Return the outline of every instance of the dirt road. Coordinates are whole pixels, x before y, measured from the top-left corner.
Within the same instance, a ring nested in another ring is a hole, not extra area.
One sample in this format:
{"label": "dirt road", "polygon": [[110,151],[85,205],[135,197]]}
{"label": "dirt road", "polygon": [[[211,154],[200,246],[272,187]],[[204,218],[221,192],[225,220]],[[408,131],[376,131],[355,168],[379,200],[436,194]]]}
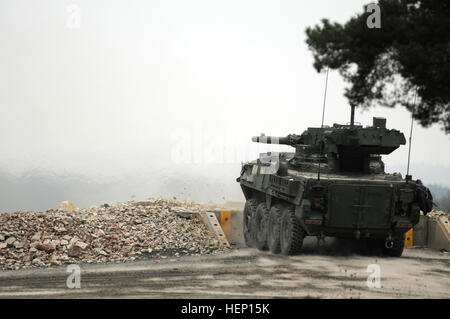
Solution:
{"label": "dirt road", "polygon": [[[123,264],[81,265],[81,288],[67,289],[66,279],[69,275],[65,266],[52,269],[9,271],[0,272],[0,298],[102,298],[106,297],[117,298],[270,298],[277,297],[302,298],[450,298],[450,254],[424,249],[407,249],[401,258],[366,257],[352,254],[323,252],[318,254],[314,249],[306,248],[304,254],[298,256],[286,257],[277,256],[254,249],[240,248],[224,255],[200,257],[166,258],[157,263],[152,260],[145,260]],[[370,264],[379,264],[381,288],[368,288],[367,279],[370,274],[367,270]]]}

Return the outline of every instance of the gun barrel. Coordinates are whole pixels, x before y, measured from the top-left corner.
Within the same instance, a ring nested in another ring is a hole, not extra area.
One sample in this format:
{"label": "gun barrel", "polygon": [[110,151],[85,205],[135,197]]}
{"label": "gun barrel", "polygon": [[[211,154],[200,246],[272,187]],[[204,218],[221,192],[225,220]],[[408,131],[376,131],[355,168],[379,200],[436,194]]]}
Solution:
{"label": "gun barrel", "polygon": [[291,142],[289,138],[287,137],[266,136],[254,136],[253,138],[252,136],[252,141],[258,143],[272,144],[276,144],[291,145]]}

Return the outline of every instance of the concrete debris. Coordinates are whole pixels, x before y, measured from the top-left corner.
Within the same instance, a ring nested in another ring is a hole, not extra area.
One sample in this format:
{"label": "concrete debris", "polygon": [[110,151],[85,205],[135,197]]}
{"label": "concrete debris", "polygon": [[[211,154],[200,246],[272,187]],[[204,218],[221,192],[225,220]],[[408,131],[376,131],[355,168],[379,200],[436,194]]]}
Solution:
{"label": "concrete debris", "polygon": [[12,236],[10,237],[5,241],[8,246],[12,246],[16,239],[16,238]]}
{"label": "concrete debris", "polygon": [[54,246],[50,244],[45,244],[37,243],[35,246],[36,249],[38,250],[42,250],[47,252],[51,252],[55,250],[55,246]]}
{"label": "concrete debris", "polygon": [[63,201],[58,204],[58,210],[62,210],[70,212],[74,210],[75,208],[75,206],[73,202],[67,201]]}
{"label": "concrete debris", "polygon": [[81,248],[77,246],[72,246],[68,249],[67,254],[68,256],[73,257],[79,257],[81,253]]}
{"label": "concrete debris", "polygon": [[123,262],[148,257],[192,255],[217,254],[227,251],[209,231],[200,218],[187,219],[177,215],[180,214],[205,212],[205,207],[195,202],[158,199],[152,199],[145,201],[130,201],[113,205],[104,204],[98,207],[68,209],[48,210],[44,212],[25,211],[0,214],[0,270],[7,270],[77,263]]}
{"label": "concrete debris", "polygon": [[449,218],[450,216],[450,214],[443,211],[433,210],[427,214],[428,218],[429,218],[433,220],[438,220],[440,216],[441,217],[445,217]]}

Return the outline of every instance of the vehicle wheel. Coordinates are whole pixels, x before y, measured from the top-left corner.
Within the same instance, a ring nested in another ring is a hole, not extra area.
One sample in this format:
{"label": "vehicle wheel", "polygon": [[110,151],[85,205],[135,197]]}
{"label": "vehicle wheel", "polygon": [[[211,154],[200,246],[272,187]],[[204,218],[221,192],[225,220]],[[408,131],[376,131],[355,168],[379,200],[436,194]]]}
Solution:
{"label": "vehicle wheel", "polygon": [[283,205],[278,204],[273,206],[272,206],[269,212],[268,231],[268,247],[271,252],[275,254],[279,254],[281,250],[280,243],[280,228],[283,209]]}
{"label": "vehicle wheel", "polygon": [[256,212],[252,220],[252,224],[251,229],[252,236],[255,240],[255,244],[258,249],[263,251],[268,249],[267,241],[268,225],[269,211],[265,203],[260,203],[257,207]]}
{"label": "vehicle wheel", "polygon": [[254,238],[252,238],[251,228],[252,224],[252,217],[255,215],[257,207],[259,203],[256,199],[248,199],[246,202],[244,209],[243,216],[243,233],[246,245],[249,247],[254,247],[255,242]]}
{"label": "vehicle wheel", "polygon": [[398,236],[398,235],[394,237],[393,238],[393,247],[391,248],[386,248],[383,241],[383,255],[389,256],[392,257],[400,257],[402,254],[404,247],[404,235],[402,236]]}
{"label": "vehicle wheel", "polygon": [[295,254],[299,252],[302,246],[304,237],[306,235],[299,222],[295,216],[295,211],[293,206],[287,206],[283,211],[281,220],[280,235],[280,241],[281,253],[284,255],[291,255]]}

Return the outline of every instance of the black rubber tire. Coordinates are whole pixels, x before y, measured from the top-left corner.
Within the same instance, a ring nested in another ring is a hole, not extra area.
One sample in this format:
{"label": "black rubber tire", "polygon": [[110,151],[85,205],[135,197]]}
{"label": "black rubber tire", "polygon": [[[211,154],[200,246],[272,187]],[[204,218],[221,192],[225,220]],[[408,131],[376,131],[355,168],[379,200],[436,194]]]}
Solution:
{"label": "black rubber tire", "polygon": [[276,205],[272,206],[269,212],[268,231],[268,248],[272,253],[277,254],[281,252],[280,239],[280,229],[282,214],[284,207],[281,203]]}
{"label": "black rubber tire", "polygon": [[394,244],[392,248],[386,248],[385,245],[384,241],[383,243],[383,247],[382,252],[383,250],[383,255],[391,257],[399,257],[402,255],[404,247],[404,234],[403,236],[399,235],[397,235],[393,237],[393,242]]}
{"label": "black rubber tire", "polygon": [[269,211],[265,203],[260,203],[257,207],[256,212],[252,220],[252,225],[250,231],[252,235],[251,237],[255,240],[255,245],[258,250],[264,251],[268,249],[267,239]]}
{"label": "black rubber tire", "polygon": [[284,255],[293,255],[299,253],[301,249],[303,244],[303,240],[306,234],[299,222],[295,216],[295,211],[293,206],[286,206],[283,211],[281,220],[280,231],[280,243],[281,253]]}
{"label": "black rubber tire", "polygon": [[256,212],[257,207],[259,203],[259,201],[255,199],[248,199],[246,202],[244,209],[243,216],[243,232],[245,243],[248,247],[254,247],[255,243],[255,241],[252,235],[251,229],[252,225],[252,218]]}

